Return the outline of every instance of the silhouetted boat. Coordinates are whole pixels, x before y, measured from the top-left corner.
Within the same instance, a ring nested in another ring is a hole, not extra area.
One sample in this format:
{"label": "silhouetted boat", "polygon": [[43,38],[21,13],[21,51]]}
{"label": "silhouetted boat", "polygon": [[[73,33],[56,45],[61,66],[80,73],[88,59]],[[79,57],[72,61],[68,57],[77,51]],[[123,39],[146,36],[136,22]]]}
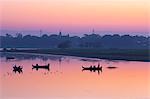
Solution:
{"label": "silhouetted boat", "polygon": [[87,61],[87,59],[80,59],[83,61]]}
{"label": "silhouetted boat", "polygon": [[106,68],[110,69],[114,69],[118,67],[110,66]]}
{"label": "silhouetted boat", "polygon": [[95,66],[85,67],[82,66],[83,70],[102,70],[102,66],[98,67]]}
{"label": "silhouetted boat", "polygon": [[37,69],[35,70],[41,69],[45,69],[49,70],[49,68],[50,64],[41,66],[37,64],[36,65],[32,65],[32,69]]}
{"label": "silhouetted boat", "polygon": [[22,67],[20,66],[17,67],[16,64],[13,68],[13,70],[16,74],[16,72],[20,73],[24,72],[22,70]]}
{"label": "silhouetted boat", "polygon": [[98,71],[98,75],[100,70],[102,73],[102,66],[99,65],[99,63],[97,67],[95,66],[86,67],[82,66],[82,71],[87,70],[92,71],[90,72],[94,71],[92,72]]}
{"label": "silhouetted boat", "polygon": [[6,57],[6,59],[16,59],[13,57]]}

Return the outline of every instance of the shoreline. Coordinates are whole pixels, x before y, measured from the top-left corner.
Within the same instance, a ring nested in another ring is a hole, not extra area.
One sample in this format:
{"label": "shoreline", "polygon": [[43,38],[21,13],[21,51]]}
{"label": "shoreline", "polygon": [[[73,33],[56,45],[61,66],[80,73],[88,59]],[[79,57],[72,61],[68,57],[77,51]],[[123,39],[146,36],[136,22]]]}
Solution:
{"label": "shoreline", "polygon": [[150,62],[149,51],[150,50],[120,50],[116,49],[118,50],[106,49],[107,50],[99,49],[36,49],[34,50],[16,50],[0,51],[1,52],[9,52],[14,53],[12,52],[19,53],[27,53],[44,54],[58,55],[71,56],[82,57],[89,58],[105,59],[107,60],[116,60],[133,61]]}

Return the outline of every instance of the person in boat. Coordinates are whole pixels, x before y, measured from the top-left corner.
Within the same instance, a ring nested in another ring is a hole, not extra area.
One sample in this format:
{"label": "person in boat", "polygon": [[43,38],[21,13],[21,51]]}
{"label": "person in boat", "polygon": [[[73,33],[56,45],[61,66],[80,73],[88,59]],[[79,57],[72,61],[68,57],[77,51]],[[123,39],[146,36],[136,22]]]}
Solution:
{"label": "person in boat", "polygon": [[13,68],[16,70],[18,67],[15,65]]}
{"label": "person in boat", "polygon": [[15,64],[14,68],[18,67],[16,66]]}
{"label": "person in boat", "polygon": [[100,67],[99,63],[97,68],[101,68]]}
{"label": "person in boat", "polygon": [[96,66],[94,65],[92,69],[94,73],[96,70]]}
{"label": "person in boat", "polygon": [[91,64],[90,69],[92,69],[92,65]]}
{"label": "person in boat", "polygon": [[94,64],[93,69],[96,69],[96,66]]}

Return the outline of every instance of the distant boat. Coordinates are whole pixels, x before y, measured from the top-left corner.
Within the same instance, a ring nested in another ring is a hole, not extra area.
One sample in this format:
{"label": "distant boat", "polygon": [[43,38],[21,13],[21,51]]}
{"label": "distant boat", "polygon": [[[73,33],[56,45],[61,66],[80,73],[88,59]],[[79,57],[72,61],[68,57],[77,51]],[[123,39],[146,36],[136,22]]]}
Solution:
{"label": "distant boat", "polygon": [[118,67],[110,66],[106,68],[110,69],[114,69]]}
{"label": "distant boat", "polygon": [[95,66],[86,67],[82,66],[82,71],[87,70],[91,71],[92,72],[98,71],[98,75],[99,74],[101,70],[102,73],[102,66],[100,66],[99,63],[97,67]]}
{"label": "distant boat", "polygon": [[87,59],[80,59],[83,61],[87,61]]}
{"label": "distant boat", "polygon": [[100,66],[96,67],[96,66],[84,67],[82,65],[83,70],[102,70],[102,66],[98,67]]}
{"label": "distant boat", "polygon": [[16,74],[16,72],[20,73],[24,72],[22,70],[22,67],[20,66],[17,67],[16,64],[13,68],[13,70]]}
{"label": "distant boat", "polygon": [[6,57],[7,61],[9,59],[15,59],[15,57]]}
{"label": "distant boat", "polygon": [[37,69],[35,70],[42,69],[47,69],[49,72],[49,68],[50,64],[41,66],[37,64],[36,65],[32,65],[32,69]]}

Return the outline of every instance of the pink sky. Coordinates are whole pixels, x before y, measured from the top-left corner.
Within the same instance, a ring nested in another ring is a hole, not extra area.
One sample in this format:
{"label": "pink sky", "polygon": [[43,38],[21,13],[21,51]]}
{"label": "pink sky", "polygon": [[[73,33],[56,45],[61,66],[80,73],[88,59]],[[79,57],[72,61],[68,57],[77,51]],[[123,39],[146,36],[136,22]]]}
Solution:
{"label": "pink sky", "polygon": [[1,15],[0,16],[0,29],[11,30],[39,30],[41,29],[47,31],[54,32],[58,32],[60,28],[63,32],[73,33],[88,33],[94,28],[96,32],[102,31],[123,32],[149,32],[150,28],[149,23],[148,9],[150,9],[150,6],[148,6],[148,0],[0,0]]}

